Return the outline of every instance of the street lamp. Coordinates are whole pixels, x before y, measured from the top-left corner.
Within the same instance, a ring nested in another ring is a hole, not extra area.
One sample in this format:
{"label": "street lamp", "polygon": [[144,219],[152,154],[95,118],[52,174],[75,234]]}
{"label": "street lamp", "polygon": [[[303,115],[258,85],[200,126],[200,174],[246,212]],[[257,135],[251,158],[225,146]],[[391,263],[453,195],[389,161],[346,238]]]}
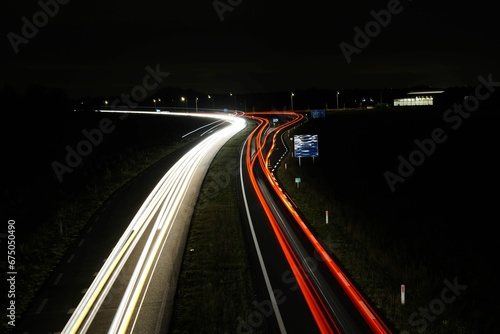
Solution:
{"label": "street lamp", "polygon": [[197,113],[198,111],[198,97],[196,97],[195,100],[195,109]]}
{"label": "street lamp", "polygon": [[292,91],[291,96],[291,110],[293,111],[294,110],[293,101],[294,94]]}
{"label": "street lamp", "polygon": [[156,111],[156,99],[153,99],[155,109]]}
{"label": "street lamp", "polygon": [[187,99],[185,97],[181,97],[181,101],[185,102],[185,107],[187,111]]}
{"label": "street lamp", "polygon": [[338,100],[339,91],[337,89],[336,96],[337,109],[339,109],[339,105]]}
{"label": "street lamp", "polygon": [[214,98],[213,100],[211,96],[212,95],[208,95],[208,98],[209,100],[212,99],[212,105],[213,108],[211,109],[214,109]]}
{"label": "street lamp", "polygon": [[231,93],[230,92],[230,96],[234,96],[234,107],[233,107],[235,111],[236,109],[236,96]]}

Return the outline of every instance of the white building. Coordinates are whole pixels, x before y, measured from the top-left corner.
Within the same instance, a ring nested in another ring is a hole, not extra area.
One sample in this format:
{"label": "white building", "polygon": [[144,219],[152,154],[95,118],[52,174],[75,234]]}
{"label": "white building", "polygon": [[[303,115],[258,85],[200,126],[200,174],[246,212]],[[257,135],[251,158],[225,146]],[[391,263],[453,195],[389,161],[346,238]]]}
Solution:
{"label": "white building", "polygon": [[438,90],[434,91],[423,91],[409,92],[406,97],[394,99],[394,106],[426,106],[433,105],[434,97],[437,94],[444,92],[443,90]]}

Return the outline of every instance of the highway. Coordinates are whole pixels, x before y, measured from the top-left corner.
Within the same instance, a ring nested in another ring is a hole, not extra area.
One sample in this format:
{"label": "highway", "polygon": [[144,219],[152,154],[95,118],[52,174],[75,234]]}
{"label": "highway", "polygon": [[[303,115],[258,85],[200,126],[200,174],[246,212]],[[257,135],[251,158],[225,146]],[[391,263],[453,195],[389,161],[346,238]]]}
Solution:
{"label": "highway", "polygon": [[[312,333],[391,333],[390,329],[376,313],[369,303],[350,281],[296,211],[293,203],[283,191],[270,170],[271,163],[270,158],[278,143],[279,134],[305,120],[301,114],[287,112],[245,113],[246,117],[258,121],[259,125],[248,139],[241,165],[246,167],[246,174],[242,166],[242,190],[249,197],[253,196],[252,203],[259,203],[266,219],[254,209],[246,208],[255,251],[264,279],[265,292],[261,298],[269,299],[273,307],[273,317],[268,319],[269,325],[282,333],[298,331]],[[289,119],[278,126],[270,127],[271,119],[277,117]],[[281,268],[281,274],[268,274],[269,268]],[[294,292],[301,291],[298,295],[284,286],[292,280]],[[279,290],[281,303],[274,297]],[[295,299],[294,303],[286,301],[291,297]]]}
{"label": "highway", "polygon": [[[242,119],[231,116],[213,114],[215,118],[225,120],[229,125],[215,131],[180,159],[165,175],[152,192],[125,231],[61,333],[81,333],[89,331],[91,333],[127,333],[131,332],[146,333],[156,332],[163,322],[164,304],[164,292],[158,289],[166,284],[151,284],[165,279],[164,271],[169,270],[168,264],[174,261],[170,258],[169,241],[173,239],[173,246],[179,246],[176,237],[169,238],[176,222],[184,222],[189,221],[204,175],[211,161],[221,147],[235,134],[245,127],[245,123]],[[117,286],[124,289],[121,298],[111,303],[105,303],[109,292],[114,286],[119,275],[130,276],[125,286]]]}
{"label": "highway", "polygon": [[[141,188],[151,191],[146,199],[136,211],[135,216],[122,228],[120,238],[114,244],[112,234],[101,229],[99,234],[94,234],[101,226],[93,226],[83,233],[84,238],[74,247],[78,254],[88,257],[88,261],[78,262],[86,265],[91,263],[90,267],[74,267],[57,275],[53,284],[40,294],[42,299],[35,301],[35,307],[26,314],[19,327],[21,333],[139,333],[166,332],[168,325],[169,307],[173,300],[185,242],[191,218],[202,182],[214,156],[227,141],[246,126],[245,119],[229,114],[168,113],[168,117],[202,117],[208,120],[206,125],[194,130],[201,135],[194,145],[184,152],[155,185],[150,188],[147,183],[132,185],[127,192],[131,195],[141,195]],[[121,211],[128,211],[128,207],[122,207],[115,201],[110,220],[118,220]],[[74,253],[64,261],[67,268],[76,262]],[[105,258],[91,280],[88,280],[98,262],[98,258]],[[80,293],[84,294],[75,305],[70,305]],[[107,255],[103,251],[106,247],[113,247]],[[113,111],[121,114],[127,111]],[[76,291],[77,286],[85,287]],[[122,204],[130,205],[126,200]]]}
{"label": "highway", "polygon": [[[259,317],[248,315],[235,329],[239,334],[265,325],[271,333],[391,333],[390,329],[336,263],[334,258],[296,211],[295,205],[281,188],[272,171],[273,167],[279,164],[281,152],[286,153],[288,149],[282,136],[290,129],[308,120],[302,114],[291,112],[209,113],[177,113],[166,113],[165,117],[183,116],[214,118],[202,128],[195,130],[204,136],[182,154],[152,189],[131,220],[124,224],[121,235],[110,245],[104,234],[90,238],[92,231],[88,229],[86,244],[81,241],[76,247],[85,246],[89,257],[104,258],[91,280],[86,276],[97,266],[94,260],[91,268],[73,268],[72,281],[79,281],[80,286],[86,286],[82,291],[69,291],[72,284],[53,292],[57,297],[51,299],[53,304],[48,306],[48,298],[39,300],[39,306],[28,314],[22,327],[22,333],[61,333],[65,334],[88,333],[158,333],[167,331],[170,313],[169,308],[173,303],[181,261],[190,221],[203,179],[213,158],[227,141],[251,122],[257,125],[242,147],[240,161],[241,195],[243,199],[245,220],[243,227],[246,233],[251,257],[252,270],[257,278]],[[71,303],[79,293],[83,295],[72,308],[63,302],[65,292],[72,296]],[[112,247],[107,254],[101,246],[98,252],[93,252],[92,242]],[[55,277],[54,286],[68,277],[60,274]],[[58,317],[57,322],[48,323],[43,319],[52,319]],[[114,212],[119,213],[120,204],[115,204]],[[62,324],[60,314],[67,314]],[[279,124],[272,122],[277,117]]]}

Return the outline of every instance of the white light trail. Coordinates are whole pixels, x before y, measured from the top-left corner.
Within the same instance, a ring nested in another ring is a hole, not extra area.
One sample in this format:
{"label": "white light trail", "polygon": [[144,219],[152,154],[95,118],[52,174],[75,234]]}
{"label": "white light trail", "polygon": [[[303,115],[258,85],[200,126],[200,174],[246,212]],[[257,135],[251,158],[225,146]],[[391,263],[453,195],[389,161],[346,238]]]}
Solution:
{"label": "white light trail", "polygon": [[[164,176],[147,198],[125,231],[72,315],[61,334],[85,333],[88,329],[118,275],[141,239],[147,236],[147,240],[141,251],[140,257],[135,266],[134,272],[130,280],[116,312],[108,333],[125,333],[134,315],[139,313],[136,307],[141,295],[145,294],[146,283],[157,260],[165,241],[169,237],[172,226],[198,169],[202,164],[206,164],[206,168],[219,149],[233,136],[246,126],[246,122],[244,118],[226,114],[204,113],[200,114],[192,113],[165,113],[164,116],[177,116],[210,117],[230,122],[231,124],[213,133],[197,145],[178,161]],[[158,113],[137,111],[133,113]]]}

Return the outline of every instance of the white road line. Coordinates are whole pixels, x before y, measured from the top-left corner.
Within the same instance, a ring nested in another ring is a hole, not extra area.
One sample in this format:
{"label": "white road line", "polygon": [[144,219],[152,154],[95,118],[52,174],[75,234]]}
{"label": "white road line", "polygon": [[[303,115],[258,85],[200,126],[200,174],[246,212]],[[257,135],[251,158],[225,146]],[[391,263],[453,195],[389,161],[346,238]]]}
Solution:
{"label": "white road line", "polygon": [[40,305],[36,311],[35,314],[40,314],[45,306],[45,305],[48,301],[48,298],[44,298],[46,299],[43,299]]}
{"label": "white road line", "polygon": [[56,278],[54,282],[53,281],[53,285],[57,285],[61,279],[63,275],[63,273],[60,273]]}
{"label": "white road line", "polygon": [[249,210],[245,192],[245,188],[243,180],[243,175],[242,166],[246,164],[243,161],[243,152],[245,151],[244,148],[241,152],[240,161],[240,176],[243,198],[244,196],[244,202],[251,231],[257,254],[267,288],[273,308],[278,324],[281,333],[285,333],[287,332],[277,303],[273,288],[270,281],[260,248],[253,225]]}

